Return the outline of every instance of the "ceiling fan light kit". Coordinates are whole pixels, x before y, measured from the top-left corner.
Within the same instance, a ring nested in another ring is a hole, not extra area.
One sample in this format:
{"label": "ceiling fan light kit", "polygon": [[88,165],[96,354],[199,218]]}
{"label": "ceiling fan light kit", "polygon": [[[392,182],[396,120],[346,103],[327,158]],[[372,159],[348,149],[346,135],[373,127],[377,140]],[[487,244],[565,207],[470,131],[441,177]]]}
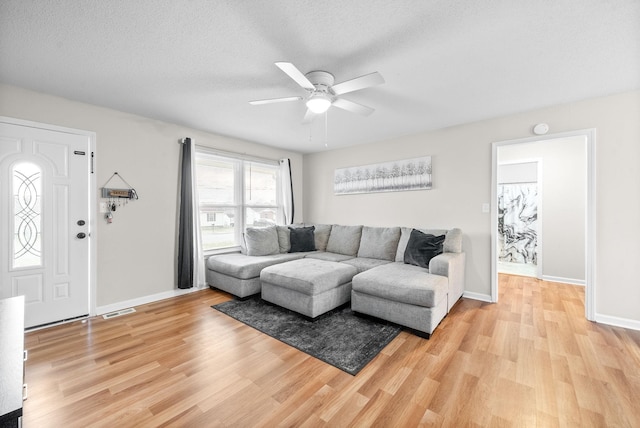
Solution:
{"label": "ceiling fan light kit", "polygon": [[[292,63],[284,62],[278,62],[274,63],[278,67],[300,86],[309,92],[305,103],[308,110],[302,123],[309,123],[315,115],[324,113],[332,106],[348,111],[366,116],[372,113],[375,109],[338,97],[343,94],[383,84],[384,80],[379,73],[375,72],[342,82],[334,86],[335,80],[331,73],[324,71],[314,71],[304,74]],[[280,98],[249,101],[253,105],[258,105],[290,101],[302,100],[304,97],[293,96]]]}
{"label": "ceiling fan light kit", "polygon": [[306,103],[307,108],[316,114],[320,114],[324,113],[328,110],[331,105],[332,101],[329,95],[324,93],[315,93],[310,96]]}

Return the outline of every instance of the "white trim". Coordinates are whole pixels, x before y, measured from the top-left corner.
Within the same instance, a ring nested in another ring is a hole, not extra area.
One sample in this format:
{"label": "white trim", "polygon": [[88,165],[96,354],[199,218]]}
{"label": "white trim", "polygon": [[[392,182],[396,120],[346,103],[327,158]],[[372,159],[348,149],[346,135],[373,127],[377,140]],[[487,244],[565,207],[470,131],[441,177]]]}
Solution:
{"label": "white trim", "polygon": [[123,309],[134,307],[167,299],[203,290],[208,287],[197,288],[199,287],[194,287],[189,289],[176,289],[151,295],[141,297],[98,307],[96,309],[96,315],[101,315],[112,312],[116,312]]}
{"label": "white trim", "polygon": [[588,320],[595,321],[596,309],[595,297],[596,293],[596,208],[596,130],[592,128],[541,136],[536,136],[492,143],[492,161],[491,194],[492,199],[491,210],[491,299],[496,303],[498,296],[497,251],[496,246],[497,234],[497,156],[499,147],[508,145],[526,143],[581,136],[586,138],[587,175],[586,179],[587,183],[586,208],[585,245],[585,315]]}
{"label": "white trim", "polygon": [[241,253],[241,246],[232,246],[234,247],[229,247],[206,251],[203,256],[205,260],[209,257],[216,255],[227,254],[237,253]]}
{"label": "white trim", "polygon": [[585,315],[588,320],[595,320],[596,316],[596,250],[597,246],[596,239],[596,169],[596,129],[589,129],[583,131],[587,139],[587,184],[585,236],[586,240],[585,244],[586,248],[585,255],[585,282],[586,286],[585,295]]}
{"label": "white trim", "polygon": [[97,279],[97,243],[98,239],[97,224],[97,220],[99,216],[97,198],[98,191],[96,178],[97,174],[96,147],[96,133],[94,132],[38,122],[8,117],[6,116],[0,116],[0,122],[4,123],[35,128],[77,135],[86,136],[89,141],[89,150],[90,152],[88,160],[93,168],[90,172],[89,185],[89,222],[89,264],[89,315],[92,316],[96,314]]}
{"label": "white trim", "polygon": [[490,230],[491,240],[490,245],[491,275],[490,302],[497,302],[498,298],[498,280],[497,257],[498,222],[498,196],[497,192],[498,182],[498,148],[499,144],[494,142],[492,145],[492,154],[491,197]]}
{"label": "white trim", "polygon": [[580,286],[584,286],[586,285],[586,281],[585,280],[569,278],[559,277],[544,275],[540,278],[544,281],[554,282]]}
{"label": "white trim", "polygon": [[464,291],[462,297],[485,302],[491,303],[493,302],[492,297],[491,295],[466,291]]}
{"label": "white trim", "polygon": [[[207,147],[194,144],[194,170],[196,175],[199,163],[198,160],[204,160],[214,158],[223,162],[233,165],[234,183],[234,204],[212,204],[207,206],[218,208],[224,208],[233,209],[235,213],[234,221],[235,225],[234,229],[235,241],[241,245],[212,250],[205,250],[203,254],[206,256],[213,254],[217,250],[223,250],[223,252],[232,252],[242,246],[244,240],[243,235],[246,227],[252,225],[247,225],[247,209],[274,209],[276,214],[275,224],[283,224],[284,217],[282,192],[282,174],[279,160],[275,161],[238,155],[226,155],[222,152]],[[245,177],[248,167],[253,163],[260,164],[266,168],[272,168],[276,176],[276,198],[275,205],[248,203],[245,197]],[[197,215],[201,216],[201,206],[197,203]],[[194,195],[194,201],[198,200]]]}
{"label": "white trim", "polygon": [[212,147],[197,144],[196,145],[194,141],[194,150],[204,154],[223,157],[252,162],[257,162],[276,165],[279,166],[279,159],[273,159],[263,158],[243,153],[229,152],[217,149],[211,148]]}
{"label": "white trim", "polygon": [[595,322],[617,327],[618,327],[640,331],[640,321],[636,320],[605,315],[600,314],[596,314],[594,320]]}
{"label": "white trim", "polygon": [[537,265],[536,274],[538,279],[543,278],[543,261],[544,255],[542,250],[543,246],[543,228],[544,230],[543,219],[544,210],[543,203],[544,200],[543,195],[544,188],[543,165],[543,159],[538,159],[537,162],[537,237],[536,260]]}

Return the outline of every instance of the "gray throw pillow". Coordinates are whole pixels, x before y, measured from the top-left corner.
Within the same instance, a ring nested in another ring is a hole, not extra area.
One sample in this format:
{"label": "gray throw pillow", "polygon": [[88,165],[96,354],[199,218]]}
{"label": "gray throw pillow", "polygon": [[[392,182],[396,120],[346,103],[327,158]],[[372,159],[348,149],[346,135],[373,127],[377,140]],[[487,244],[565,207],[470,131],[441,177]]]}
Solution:
{"label": "gray throw pillow", "polygon": [[446,235],[435,236],[430,234],[426,234],[413,228],[404,255],[404,263],[410,264],[421,267],[428,268],[430,260],[434,257],[443,252],[443,245]]}
{"label": "gray throw pillow", "polygon": [[267,255],[278,254],[280,250],[278,239],[278,235],[276,226],[268,226],[270,227],[256,228],[251,227],[246,229],[245,236],[245,243],[247,251],[247,255],[254,256],[263,256]]}

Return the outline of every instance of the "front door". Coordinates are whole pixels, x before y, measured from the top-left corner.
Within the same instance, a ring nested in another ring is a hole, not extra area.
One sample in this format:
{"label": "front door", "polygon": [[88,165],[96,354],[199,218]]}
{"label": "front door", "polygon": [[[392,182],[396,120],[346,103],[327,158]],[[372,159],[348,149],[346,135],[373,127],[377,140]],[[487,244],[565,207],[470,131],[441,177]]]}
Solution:
{"label": "front door", "polygon": [[91,141],[90,136],[20,124],[0,122],[0,298],[25,295],[25,327],[32,327],[89,315],[90,263],[90,245],[89,191],[91,160]]}

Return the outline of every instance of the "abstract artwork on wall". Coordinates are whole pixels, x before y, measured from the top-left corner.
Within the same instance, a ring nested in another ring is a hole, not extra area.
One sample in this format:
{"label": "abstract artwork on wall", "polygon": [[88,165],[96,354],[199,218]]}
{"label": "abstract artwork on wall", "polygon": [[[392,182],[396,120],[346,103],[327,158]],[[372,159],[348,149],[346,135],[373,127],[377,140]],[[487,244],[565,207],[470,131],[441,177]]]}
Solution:
{"label": "abstract artwork on wall", "polygon": [[336,169],[334,176],[334,191],[336,195],[360,193],[417,190],[427,190],[432,188],[432,165],[430,156],[347,168]]}
{"label": "abstract artwork on wall", "polygon": [[537,183],[518,183],[514,184],[498,184],[498,257],[500,261],[516,263],[523,263],[537,265],[537,232],[538,228]]}

